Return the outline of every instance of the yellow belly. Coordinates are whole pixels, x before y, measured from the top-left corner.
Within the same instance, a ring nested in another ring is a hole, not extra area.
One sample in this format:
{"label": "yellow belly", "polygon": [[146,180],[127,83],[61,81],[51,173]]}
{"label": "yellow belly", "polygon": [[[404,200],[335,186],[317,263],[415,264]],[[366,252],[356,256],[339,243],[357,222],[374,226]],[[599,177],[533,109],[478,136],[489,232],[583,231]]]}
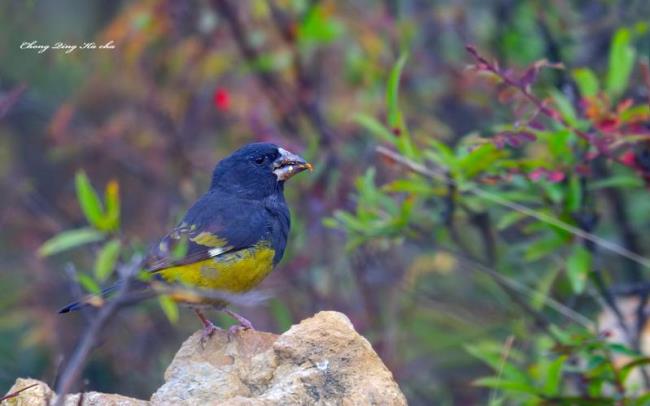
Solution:
{"label": "yellow belly", "polygon": [[261,282],[273,269],[274,250],[266,245],[257,245],[253,247],[195,263],[172,267],[159,271],[159,275],[168,283],[177,283],[194,288],[224,291],[234,293],[241,293],[251,290]]}

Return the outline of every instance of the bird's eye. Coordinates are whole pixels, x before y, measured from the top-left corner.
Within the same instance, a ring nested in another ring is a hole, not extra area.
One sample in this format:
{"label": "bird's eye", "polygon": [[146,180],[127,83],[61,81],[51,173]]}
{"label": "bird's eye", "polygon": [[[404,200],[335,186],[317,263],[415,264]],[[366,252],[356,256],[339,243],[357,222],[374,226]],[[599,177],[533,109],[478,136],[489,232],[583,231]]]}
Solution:
{"label": "bird's eye", "polygon": [[258,164],[260,164],[264,163],[265,159],[265,156],[262,156],[255,158],[255,162]]}

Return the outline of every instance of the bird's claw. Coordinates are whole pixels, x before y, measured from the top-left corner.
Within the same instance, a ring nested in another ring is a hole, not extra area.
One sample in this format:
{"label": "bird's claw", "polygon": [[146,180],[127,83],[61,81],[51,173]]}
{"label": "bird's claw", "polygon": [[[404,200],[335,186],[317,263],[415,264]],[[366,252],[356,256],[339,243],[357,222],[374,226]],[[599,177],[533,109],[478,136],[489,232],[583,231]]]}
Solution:
{"label": "bird's claw", "polygon": [[241,325],[236,324],[229,327],[227,331],[227,334],[229,341],[236,335],[241,331],[246,330],[247,328]]}
{"label": "bird's claw", "polygon": [[201,337],[200,341],[202,346],[205,347],[205,346],[212,335],[217,331],[222,330],[211,322],[209,320],[204,326],[202,330]]}
{"label": "bird's claw", "polygon": [[227,333],[229,340],[233,338],[235,335],[241,331],[248,330],[255,330],[252,324],[249,320],[242,316],[236,313],[226,309],[225,312],[238,321],[238,324],[233,325],[228,328]]}

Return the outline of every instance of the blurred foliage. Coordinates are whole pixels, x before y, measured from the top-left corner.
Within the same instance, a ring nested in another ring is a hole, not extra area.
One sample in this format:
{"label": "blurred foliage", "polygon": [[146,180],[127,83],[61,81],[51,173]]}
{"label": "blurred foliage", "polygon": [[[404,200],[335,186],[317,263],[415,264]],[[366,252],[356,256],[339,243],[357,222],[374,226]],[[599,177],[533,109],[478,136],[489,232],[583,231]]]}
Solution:
{"label": "blurred foliage", "polygon": [[[642,404],[645,385],[642,369],[648,357],[647,278],[650,237],[650,143],[648,3],[641,1],[490,1],[356,0],[345,2],[300,0],[194,1],[153,0],[98,2],[67,0],[58,3],[8,1],[0,4],[0,190],[2,194],[0,278],[6,293],[0,297],[0,384],[8,388],[17,376],[31,376],[54,382],[63,355],[69,354],[92,312],[60,317],[55,311],[85,290],[94,293],[111,283],[117,268],[164,234],[207,187],[214,162],[245,142],[266,139],[303,153],[317,170],[288,184],[286,196],[292,209],[292,234],[284,261],[264,285],[277,293],[266,305],[240,309],[258,328],[277,332],[323,308],[344,311],[391,369],[412,404]],[[84,374],[88,388],[148,398],[182,339],[200,326],[191,314],[163,297],[126,310],[108,327]],[[19,48],[24,41],[104,44],[114,41],[115,50],[38,51]],[[216,313],[218,323],[231,321]]]}

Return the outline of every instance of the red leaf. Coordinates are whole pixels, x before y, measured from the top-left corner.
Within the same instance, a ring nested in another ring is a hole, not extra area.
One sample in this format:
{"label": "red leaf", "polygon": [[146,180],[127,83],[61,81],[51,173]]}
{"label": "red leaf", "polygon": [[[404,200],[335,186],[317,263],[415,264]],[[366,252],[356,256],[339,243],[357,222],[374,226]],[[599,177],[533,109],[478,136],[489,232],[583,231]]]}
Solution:
{"label": "red leaf", "polygon": [[557,111],[546,106],[544,106],[541,108],[541,112],[546,115],[556,120],[561,120],[561,115]]}
{"label": "red leaf", "polygon": [[565,178],[565,174],[560,171],[550,171],[544,168],[537,168],[528,174],[529,178],[532,182],[536,182],[544,178],[553,183],[557,183],[563,181]]}
{"label": "red leaf", "polygon": [[562,182],[565,178],[565,174],[563,172],[559,171],[551,171],[547,173],[547,178],[550,182],[555,183]]}
{"label": "red leaf", "polygon": [[586,176],[592,175],[591,174],[591,170],[589,166],[588,165],[580,164],[575,167],[575,171],[580,174]]}
{"label": "red leaf", "polygon": [[618,128],[619,124],[619,120],[616,118],[608,117],[610,118],[605,118],[596,123],[596,127],[602,131],[605,132],[612,132],[616,130]]}
{"label": "red leaf", "polygon": [[538,168],[534,170],[529,174],[529,179],[533,181],[534,182],[536,182],[540,180],[545,176],[546,172],[547,171],[543,168]]}
{"label": "red leaf", "polygon": [[541,131],[543,131],[545,128],[543,124],[537,120],[532,120],[528,122],[528,126],[533,129]]}
{"label": "red leaf", "polygon": [[506,144],[512,146],[513,148],[517,148],[521,146],[522,142],[516,135],[517,134],[507,131],[502,133],[501,134],[504,139]]}
{"label": "red leaf", "polygon": [[515,134],[520,138],[520,139],[524,141],[531,142],[536,141],[537,139],[536,135],[531,132],[527,131],[523,130],[525,131],[520,131]]}
{"label": "red leaf", "polygon": [[636,159],[634,151],[630,150],[622,154],[620,158],[620,162],[625,165],[629,167],[636,168]]}
{"label": "red leaf", "polygon": [[619,103],[616,110],[619,114],[627,110],[632,106],[634,102],[633,99],[629,98]]}
{"label": "red leaf", "polygon": [[533,66],[528,67],[519,80],[520,85],[524,87],[528,87],[536,80],[539,70],[538,66],[535,64],[531,65]]}
{"label": "red leaf", "polygon": [[495,135],[497,136],[492,137],[492,141],[494,144],[498,149],[502,149],[505,145],[505,139],[502,134]]}

